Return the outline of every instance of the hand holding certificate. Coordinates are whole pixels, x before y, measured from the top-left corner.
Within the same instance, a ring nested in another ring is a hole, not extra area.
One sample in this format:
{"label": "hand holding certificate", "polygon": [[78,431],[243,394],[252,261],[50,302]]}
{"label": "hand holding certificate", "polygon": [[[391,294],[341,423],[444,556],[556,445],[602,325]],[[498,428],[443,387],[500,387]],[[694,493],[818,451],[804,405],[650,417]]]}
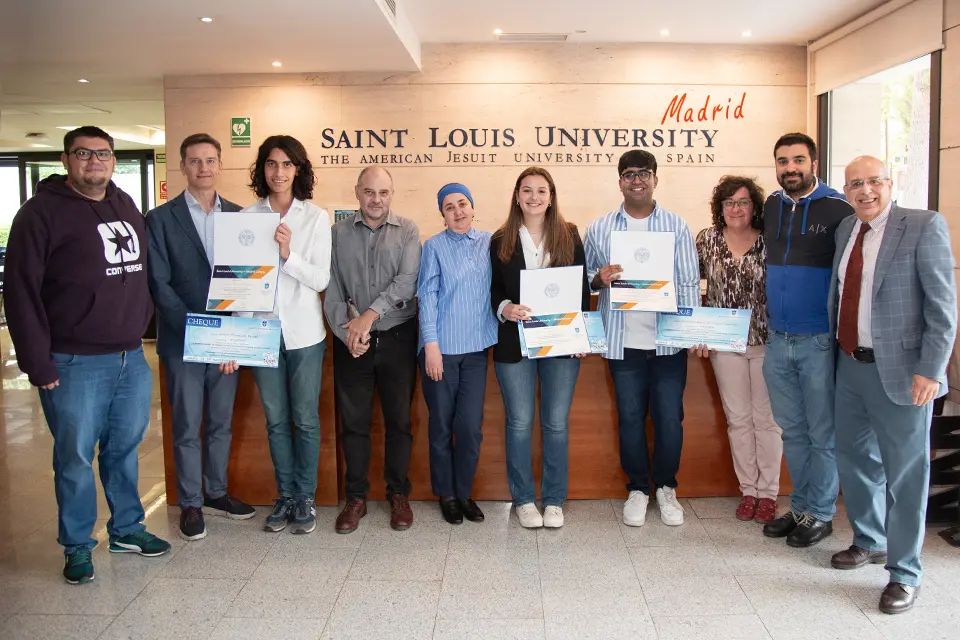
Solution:
{"label": "hand holding certificate", "polygon": [[573,266],[521,271],[521,303],[531,309],[527,319],[520,322],[521,339],[530,357],[546,357],[565,356],[591,352],[590,343],[581,311],[584,271],[582,266]]}
{"label": "hand holding certificate", "polygon": [[613,231],[611,235],[610,252],[610,264],[620,264],[624,269],[619,278],[610,284],[611,309],[623,311],[649,311],[676,312],[675,261],[675,232]]}
{"label": "hand holding certificate", "polygon": [[276,229],[280,223],[280,214],[272,212],[214,212],[214,263],[206,307],[207,311],[273,311],[279,271],[279,248],[275,238]]}
{"label": "hand holding certificate", "polygon": [[657,331],[655,341],[656,345],[684,348],[696,347],[703,344],[710,350],[741,353],[746,352],[752,311],[748,309],[729,309],[705,307],[680,307],[676,313],[660,313],[657,317]]}

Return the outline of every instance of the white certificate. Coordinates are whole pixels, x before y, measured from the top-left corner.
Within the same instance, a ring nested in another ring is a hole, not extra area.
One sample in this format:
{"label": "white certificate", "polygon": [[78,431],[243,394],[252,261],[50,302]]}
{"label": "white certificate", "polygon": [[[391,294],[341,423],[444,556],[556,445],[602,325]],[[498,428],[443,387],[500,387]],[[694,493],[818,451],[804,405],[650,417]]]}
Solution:
{"label": "white certificate", "polygon": [[581,264],[577,266],[537,269],[525,269],[520,272],[520,304],[532,308],[527,316],[540,316],[581,311],[582,303],[584,269]]}
{"label": "white certificate", "polygon": [[279,270],[279,247],[274,238],[277,227],[280,223],[280,214],[273,212],[219,212],[214,214],[214,263],[206,307],[208,311],[251,311],[270,312],[274,309]]}
{"label": "white certificate", "polygon": [[676,312],[675,261],[675,232],[613,231],[611,235],[610,252],[610,263],[622,265],[623,269],[619,279],[611,283],[611,309],[625,311],[643,311]]}
{"label": "white certificate", "polygon": [[583,312],[572,312],[564,314],[542,315],[520,322],[522,349],[532,358],[567,356],[580,353],[591,353],[591,345],[584,320]]}

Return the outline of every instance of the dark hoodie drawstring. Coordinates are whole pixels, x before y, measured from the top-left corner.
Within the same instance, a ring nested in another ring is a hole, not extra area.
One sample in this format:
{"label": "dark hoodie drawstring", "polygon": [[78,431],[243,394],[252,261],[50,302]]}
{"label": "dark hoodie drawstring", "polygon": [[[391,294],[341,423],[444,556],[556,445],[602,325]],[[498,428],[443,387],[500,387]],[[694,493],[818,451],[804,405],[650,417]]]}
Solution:
{"label": "dark hoodie drawstring", "polygon": [[776,237],[779,239],[781,234],[782,223],[783,211],[783,199],[780,197],[779,202],[780,206],[779,209],[778,228]]}
{"label": "dark hoodie drawstring", "polygon": [[807,198],[804,205],[804,209],[802,218],[802,222],[801,235],[805,235],[807,227],[807,216],[811,199]]}

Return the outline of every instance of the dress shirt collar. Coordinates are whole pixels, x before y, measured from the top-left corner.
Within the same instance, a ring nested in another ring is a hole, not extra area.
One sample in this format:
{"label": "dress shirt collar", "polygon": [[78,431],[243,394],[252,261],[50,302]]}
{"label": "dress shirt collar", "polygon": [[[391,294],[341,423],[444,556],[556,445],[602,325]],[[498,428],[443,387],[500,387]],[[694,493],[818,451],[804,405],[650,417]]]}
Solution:
{"label": "dress shirt collar", "polygon": [[[399,221],[393,211],[391,210],[387,215],[386,219],[377,228],[381,227],[385,224],[389,224],[395,226],[401,226]],[[354,215],[354,219],[353,223],[355,227],[358,224],[362,224],[371,230],[375,230],[364,221],[362,212],[358,210]]]}
{"label": "dress shirt collar", "polygon": [[[304,208],[304,202],[295,198],[294,198],[286,214],[283,214],[284,217]],[[268,196],[260,200],[261,207],[266,211],[275,212],[272,207]]]}
{"label": "dress shirt collar", "polygon": [[444,229],[447,236],[456,241],[460,241],[465,238],[469,238],[471,240],[476,240],[478,236],[478,232],[475,228],[471,226],[467,232],[463,234],[459,234],[453,231],[448,228]]}
{"label": "dress shirt collar", "polygon": [[[624,202],[622,203],[617,213],[618,217],[622,220],[623,224],[626,225],[628,218],[633,218],[626,211]],[[654,208],[650,215],[645,218],[647,220],[652,220],[657,217],[662,211],[657,201],[654,201]]]}
{"label": "dress shirt collar", "polygon": [[[188,208],[197,208],[203,211],[203,207],[202,206],[189,190],[184,190],[184,197],[187,204]],[[222,211],[219,194],[215,194],[214,206],[210,213]]]}

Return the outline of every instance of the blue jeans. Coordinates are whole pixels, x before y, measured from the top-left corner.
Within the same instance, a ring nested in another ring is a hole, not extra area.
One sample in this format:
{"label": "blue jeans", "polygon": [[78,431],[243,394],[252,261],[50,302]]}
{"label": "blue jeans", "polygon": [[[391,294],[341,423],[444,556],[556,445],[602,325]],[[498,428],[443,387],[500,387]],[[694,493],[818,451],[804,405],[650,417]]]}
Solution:
{"label": "blue jeans", "polygon": [[614,383],[617,407],[621,466],[628,477],[627,490],[637,490],[649,495],[652,489],[646,427],[646,416],[649,407],[654,426],[654,449],[652,465],[653,487],[677,487],[676,475],[679,468],[683,437],[683,395],[687,374],[687,354],[685,350],[672,355],[657,356],[655,350],[624,349],[623,360],[607,359]]}
{"label": "blue jeans", "polygon": [[258,367],[253,370],[264,410],[269,447],[280,497],[304,497],[315,499],[320,447],[319,400],[325,342],[298,349],[288,350],[281,339],[278,367],[274,369]]}
{"label": "blue jeans", "polygon": [[791,509],[796,513],[808,513],[822,521],[832,521],[838,492],[838,478],[835,449],[834,411],[835,393],[835,342],[831,334],[787,334],[770,329],[763,371],[775,420],[782,429],[783,453],[792,480]]}
{"label": "blue jeans", "polygon": [[97,517],[96,485],[92,465],[95,449],[99,442],[99,473],[111,515],[106,527],[110,537],[115,538],[142,531],[144,514],[138,489],[138,449],[149,423],[152,386],[152,375],[141,348],[132,351],[92,356],[53,353],[59,375],[59,385],[50,390],[39,390],[41,405],[54,441],[53,463],[58,511],[58,540],[67,555],[82,547],[93,549],[98,542],[91,537]]}
{"label": "blue jeans", "polygon": [[429,443],[432,492],[439,497],[454,496],[461,499],[470,498],[480,453],[482,434],[483,407],[486,384],[488,357],[487,350],[473,353],[442,356],[443,370],[441,380],[433,381],[425,372],[425,349],[419,353],[422,391],[429,410]]}
{"label": "blue jeans", "polygon": [[568,480],[568,418],[580,366],[580,359],[564,357],[533,359],[524,358],[518,363],[495,362],[495,369],[505,406],[506,420],[506,452],[508,483],[514,504],[533,503],[536,498],[532,462],[531,439],[535,407],[537,376],[540,380],[540,420],[542,432],[542,465],[541,498],[544,506],[562,506],[567,496]]}

